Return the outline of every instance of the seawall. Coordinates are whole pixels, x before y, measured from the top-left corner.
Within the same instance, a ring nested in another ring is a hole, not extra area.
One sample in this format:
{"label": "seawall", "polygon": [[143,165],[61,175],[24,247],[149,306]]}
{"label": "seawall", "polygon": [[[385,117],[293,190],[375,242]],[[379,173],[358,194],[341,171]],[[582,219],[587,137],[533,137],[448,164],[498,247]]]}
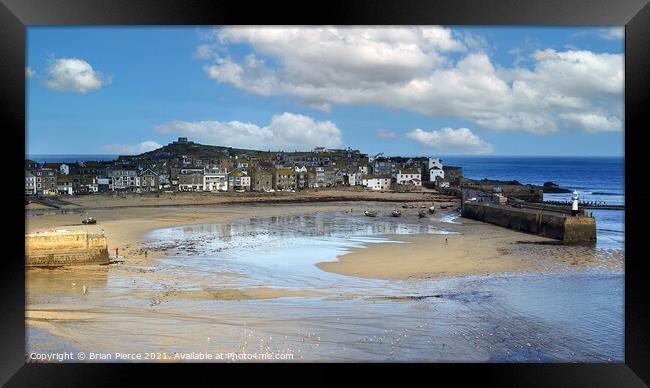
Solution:
{"label": "seawall", "polygon": [[489,223],[515,230],[573,243],[592,243],[596,241],[596,226],[595,219],[591,217],[579,216],[574,217],[561,213],[535,209],[517,208],[510,206],[470,202],[466,201],[462,205],[462,217]]}
{"label": "seawall", "polygon": [[91,234],[84,232],[47,232],[41,233],[25,234],[25,254],[26,266],[31,267],[51,267],[75,265],[100,264],[109,264],[107,241],[104,235],[98,234]]}

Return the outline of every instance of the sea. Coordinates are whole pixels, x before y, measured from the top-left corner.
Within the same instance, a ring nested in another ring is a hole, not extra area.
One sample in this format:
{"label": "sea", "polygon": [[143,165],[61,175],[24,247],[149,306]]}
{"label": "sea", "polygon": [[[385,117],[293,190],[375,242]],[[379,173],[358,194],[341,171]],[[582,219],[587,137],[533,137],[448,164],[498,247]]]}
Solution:
{"label": "sea", "polygon": [[[623,157],[535,157],[477,156],[451,157],[443,158],[443,165],[450,165],[462,167],[464,176],[473,179],[517,180],[521,183],[542,185],[546,182],[553,182],[564,188],[578,191],[580,201],[595,202],[612,205],[625,205],[625,165]],[[597,224],[597,247],[602,248],[623,248],[625,219],[623,210],[592,210]],[[571,199],[571,193],[548,193],[543,195],[545,200],[554,200],[567,201]]]}
{"label": "sea", "polygon": [[[580,201],[597,201],[615,205],[624,205],[624,177],[625,173],[624,158],[620,157],[514,157],[475,156],[471,157],[448,157],[443,159],[443,165],[461,166],[465,177],[473,179],[481,179],[485,178],[503,180],[516,180],[522,183],[542,185],[546,182],[553,182],[562,187],[579,191]],[[545,200],[559,200],[570,199],[571,193],[565,194],[545,194]]]}
{"label": "sea", "polygon": [[29,154],[26,158],[39,163],[70,163],[90,161],[109,161],[116,160],[119,155],[113,154]]}

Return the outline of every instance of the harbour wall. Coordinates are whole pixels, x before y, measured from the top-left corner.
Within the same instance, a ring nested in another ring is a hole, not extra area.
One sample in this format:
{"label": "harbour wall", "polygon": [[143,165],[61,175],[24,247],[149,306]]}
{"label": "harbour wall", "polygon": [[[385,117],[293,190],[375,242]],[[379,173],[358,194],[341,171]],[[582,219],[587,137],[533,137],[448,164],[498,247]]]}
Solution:
{"label": "harbour wall", "polygon": [[467,202],[462,203],[462,217],[489,223],[515,230],[573,243],[592,243],[596,241],[596,226],[595,219],[591,217],[579,216],[574,217],[566,214],[545,211],[532,209],[516,208],[509,206]]}
{"label": "harbour wall", "polygon": [[26,266],[31,267],[52,267],[76,265],[99,264],[109,264],[108,250],[107,241],[104,235],[98,234],[91,234],[84,232],[47,232],[41,233],[25,234],[25,254]]}
{"label": "harbour wall", "polygon": [[495,193],[495,189],[498,189],[500,194],[506,197],[513,197],[522,200],[532,202],[543,202],[543,187],[535,185],[512,184],[504,181],[486,180],[476,180],[465,178],[461,178],[461,187],[465,189],[469,189],[481,191],[487,193]]}

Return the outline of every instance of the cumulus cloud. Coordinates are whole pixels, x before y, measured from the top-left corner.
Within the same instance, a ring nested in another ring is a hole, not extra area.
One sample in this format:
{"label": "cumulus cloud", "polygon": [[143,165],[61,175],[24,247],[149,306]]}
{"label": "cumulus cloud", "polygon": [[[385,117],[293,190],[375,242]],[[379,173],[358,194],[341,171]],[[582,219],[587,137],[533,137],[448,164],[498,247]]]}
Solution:
{"label": "cumulus cloud", "polygon": [[263,150],[308,150],[318,146],[333,147],[341,145],[341,131],[335,124],[329,121],[316,121],[312,118],[307,116],[285,112],[279,115],[274,115],[268,125],[262,127],[250,122],[231,121],[227,122],[213,121],[200,121],[196,122],[174,121],[156,127],[154,131],[161,134],[176,133],[188,136],[203,143]]}
{"label": "cumulus cloud", "polygon": [[379,129],[376,131],[378,137],[384,139],[392,139],[396,137],[396,133],[395,132],[383,129]]}
{"label": "cumulus cloud", "polygon": [[154,150],[162,147],[162,145],[154,141],[149,140],[138,144],[132,144],[128,145],[120,144],[116,144],[108,145],[101,147],[100,151],[109,154],[130,155],[136,155]]}
{"label": "cumulus cloud", "polygon": [[[232,27],[213,29],[199,49],[202,58],[209,58],[204,68],[207,75],[217,82],[231,85],[246,92],[265,96],[278,95],[296,96],[304,101],[305,105],[328,112],[338,104],[376,105],[434,116],[467,118],[485,129],[523,131],[541,134],[567,130],[601,131],[604,126],[594,120],[595,126],[589,127],[589,120],[578,123],[572,115],[606,115],[612,125],[623,120],[623,55],[576,50],[538,50],[524,58],[524,53],[517,51],[516,66],[509,68],[495,66],[485,48],[487,44],[482,37],[468,34],[459,35],[446,27],[386,27],[322,28]],[[241,59],[228,55],[228,46],[247,44],[251,52]],[[524,61],[530,67],[517,67]]]}
{"label": "cumulus cloud", "polygon": [[90,91],[97,90],[103,86],[111,83],[111,79],[103,76],[100,72],[94,70],[92,66],[83,59],[75,58],[61,58],[52,61],[46,70],[48,77],[43,81],[47,87],[53,90],[64,92],[69,92],[86,93]]}
{"label": "cumulus cloud", "polygon": [[463,154],[488,154],[493,152],[492,145],[484,141],[470,130],[466,128],[453,129],[451,128],[444,128],[440,130],[433,130],[428,132],[418,128],[413,131],[406,134],[407,138],[414,140],[421,144],[425,148],[439,152]]}
{"label": "cumulus cloud", "polygon": [[26,78],[32,78],[37,76],[37,72],[30,68],[31,67],[26,67],[25,72]]}

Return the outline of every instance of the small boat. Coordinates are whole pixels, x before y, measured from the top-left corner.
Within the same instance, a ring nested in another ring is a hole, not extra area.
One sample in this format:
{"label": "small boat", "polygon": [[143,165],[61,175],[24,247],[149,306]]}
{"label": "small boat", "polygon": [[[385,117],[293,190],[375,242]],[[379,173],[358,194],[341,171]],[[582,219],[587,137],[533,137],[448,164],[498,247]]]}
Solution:
{"label": "small boat", "polygon": [[375,211],[364,211],[364,215],[370,217],[377,217],[378,213]]}
{"label": "small boat", "polygon": [[83,220],[82,219],[82,224],[88,225],[89,224],[96,224],[97,220],[92,217],[89,217]]}
{"label": "small boat", "polygon": [[402,215],[401,211],[397,210],[393,210],[391,214],[394,217],[400,217]]}
{"label": "small boat", "polygon": [[421,218],[427,217],[426,216],[426,212],[424,210],[420,210],[418,213],[418,217]]}
{"label": "small boat", "polygon": [[428,208],[429,214],[434,214],[435,210],[435,208],[436,207],[432,206]]}

